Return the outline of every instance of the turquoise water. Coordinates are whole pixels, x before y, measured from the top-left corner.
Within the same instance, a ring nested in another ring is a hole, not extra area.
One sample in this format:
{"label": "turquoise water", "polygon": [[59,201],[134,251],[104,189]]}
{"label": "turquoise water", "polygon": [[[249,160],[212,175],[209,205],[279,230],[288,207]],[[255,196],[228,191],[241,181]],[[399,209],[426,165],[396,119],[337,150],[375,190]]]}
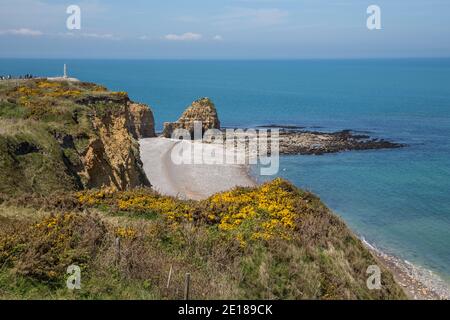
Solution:
{"label": "turquoise water", "polygon": [[132,99],[150,104],[155,112],[157,128],[161,130],[163,121],[174,121],[189,103],[201,96],[209,96],[216,104],[222,124],[226,126],[250,126],[276,123],[314,127],[325,131],[350,128],[408,144],[405,149],[352,152],[320,156],[287,156],[282,158],[280,175],[316,193],[358,233],[382,249],[412,262],[431,269],[450,279],[450,59],[429,60],[252,61],[188,61],[12,60],[0,60],[0,74],[32,73],[38,75],[57,75],[62,73],[62,63],[68,63],[69,74],[83,80],[101,83],[114,90],[127,90]]}

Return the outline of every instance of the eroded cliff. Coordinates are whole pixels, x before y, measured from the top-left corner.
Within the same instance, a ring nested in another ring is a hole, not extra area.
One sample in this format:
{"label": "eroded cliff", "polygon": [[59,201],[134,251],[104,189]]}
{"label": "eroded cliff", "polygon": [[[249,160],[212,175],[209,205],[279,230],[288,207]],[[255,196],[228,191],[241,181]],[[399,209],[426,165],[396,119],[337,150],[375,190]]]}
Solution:
{"label": "eroded cliff", "polygon": [[8,195],[18,195],[22,193],[35,193],[44,195],[54,191],[63,191],[97,187],[110,187],[117,190],[150,185],[142,169],[139,152],[138,138],[155,136],[152,110],[148,106],[132,102],[125,92],[111,92],[98,85],[86,83],[52,82],[45,80],[25,80],[17,82],[4,82],[0,84],[0,173],[3,182],[0,186],[0,193]]}

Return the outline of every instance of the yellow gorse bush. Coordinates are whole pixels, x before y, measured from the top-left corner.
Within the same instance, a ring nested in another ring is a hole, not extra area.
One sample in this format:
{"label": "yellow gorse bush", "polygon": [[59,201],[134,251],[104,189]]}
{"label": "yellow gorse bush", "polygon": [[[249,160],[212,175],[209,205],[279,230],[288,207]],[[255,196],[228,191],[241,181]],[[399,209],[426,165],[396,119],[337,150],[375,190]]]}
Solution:
{"label": "yellow gorse bush", "polygon": [[115,206],[118,210],[122,211],[142,213],[155,213],[163,215],[173,221],[179,221],[184,220],[193,221],[193,207],[188,204],[174,198],[162,196],[151,191],[138,189],[129,191],[119,192],[114,191],[111,189],[103,189],[94,191],[92,190],[77,193],[77,199],[81,204],[91,206],[108,205]]}
{"label": "yellow gorse bush", "polygon": [[112,92],[111,94],[116,96],[123,97],[128,97],[128,93],[123,91],[120,91],[116,92]]}
{"label": "yellow gorse bush", "polygon": [[116,236],[117,236],[124,239],[133,239],[135,238],[137,233],[136,230],[133,229],[129,227],[118,227],[115,232]]}
{"label": "yellow gorse bush", "polygon": [[91,206],[105,204],[107,200],[112,198],[115,192],[113,189],[107,188],[105,188],[101,190],[89,191],[81,192],[77,193],[77,197],[78,201],[82,204],[85,204]]}
{"label": "yellow gorse bush", "polygon": [[[7,263],[14,266],[20,274],[29,276],[46,281],[59,281],[65,276],[68,265],[75,264],[83,268],[96,253],[98,249],[106,239],[107,228],[97,217],[86,213],[74,213],[57,213],[44,217],[38,222],[24,225],[24,229],[16,233],[13,237],[0,235],[0,264]],[[128,238],[133,237],[133,230],[126,228],[122,230],[118,230],[123,236]]]}
{"label": "yellow gorse bush", "polygon": [[45,81],[40,81],[37,83],[37,87],[43,89],[48,89],[57,88],[61,87],[61,83],[56,81],[47,81],[43,80]]}
{"label": "yellow gorse bush", "polygon": [[77,96],[81,95],[82,92],[79,90],[68,90],[58,89],[45,94],[44,95],[44,96],[55,97],[64,97]]}
{"label": "yellow gorse bush", "polygon": [[58,226],[62,226],[64,225],[75,218],[75,215],[72,213],[65,213],[67,214],[62,214],[58,215],[50,216],[42,220],[34,226],[37,229],[46,230],[49,232],[53,232]]}
{"label": "yellow gorse bush", "polygon": [[260,238],[268,240],[274,237],[279,236],[285,238],[289,238],[292,231],[294,231],[297,214],[295,209],[296,199],[291,188],[284,188],[288,185],[281,179],[275,179],[274,181],[264,184],[260,187],[255,189],[247,189],[239,188],[228,192],[216,194],[210,198],[210,211],[218,213],[219,227],[222,230],[237,230],[249,220],[257,222],[253,229],[252,238]]}
{"label": "yellow gorse bush", "polygon": [[154,213],[159,214],[174,222],[191,221],[196,222],[200,220],[209,224],[217,226],[219,230],[232,234],[244,245],[248,240],[257,239],[269,240],[276,237],[288,239],[292,236],[299,219],[299,195],[297,189],[282,179],[276,179],[257,188],[237,188],[227,192],[219,193],[203,201],[184,201],[171,197],[163,196],[148,190],[141,189],[119,192],[110,190],[84,191],[77,193],[77,199],[81,204],[89,206],[109,205],[120,211],[140,213]]}
{"label": "yellow gorse bush", "polygon": [[82,92],[79,90],[74,90],[62,87],[61,83],[55,82],[45,81],[37,82],[36,87],[22,86],[18,87],[17,92],[22,96],[32,97],[33,96],[42,98],[43,97],[62,97],[79,96]]}
{"label": "yellow gorse bush", "polygon": [[[31,98],[33,97],[38,98],[65,98],[78,97],[82,95],[86,88],[82,87],[75,87],[63,82],[43,80],[41,80],[34,82],[29,82],[25,85],[18,86],[15,90],[17,95],[18,95],[19,99],[24,97]],[[88,88],[91,91],[102,93],[107,91],[107,89],[101,86],[96,85]],[[125,92],[111,92],[110,94],[113,96],[127,97],[129,95]]]}

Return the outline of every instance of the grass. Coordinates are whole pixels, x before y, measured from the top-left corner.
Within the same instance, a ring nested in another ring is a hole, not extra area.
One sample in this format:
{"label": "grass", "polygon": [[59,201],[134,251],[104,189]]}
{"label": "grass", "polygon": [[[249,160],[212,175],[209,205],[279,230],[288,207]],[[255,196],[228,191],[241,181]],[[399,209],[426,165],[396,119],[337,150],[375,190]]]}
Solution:
{"label": "grass", "polygon": [[0,163],[0,174],[3,178],[0,187],[0,193],[4,193],[10,195],[16,195],[29,192],[33,193],[46,194],[56,189],[67,190],[72,190],[76,188],[76,183],[73,176],[68,174],[66,165],[64,161],[59,143],[55,139],[53,135],[47,130],[45,124],[37,123],[33,120],[19,120],[13,123],[8,121],[0,120],[3,129],[0,138],[0,152],[2,156]]}
{"label": "grass", "polygon": [[4,101],[0,102],[0,117],[4,118],[13,119],[22,118],[25,116],[26,110],[24,107],[18,106],[15,104],[7,101]]}
{"label": "grass", "polygon": [[[53,196],[53,203],[47,201],[44,206],[41,198],[29,198],[28,203],[34,208],[42,208],[35,217],[30,216],[33,208],[23,208],[12,201],[5,201],[0,208],[2,219],[0,230],[0,279],[6,285],[1,285],[0,298],[42,298],[55,297],[65,299],[181,299],[185,272],[192,273],[192,299],[400,299],[406,297],[388,272],[383,269],[382,290],[370,290],[366,288],[367,267],[377,262],[341,220],[335,216],[315,197],[296,188],[281,179],[253,189],[241,188],[230,191],[240,198],[243,209],[253,202],[248,194],[261,195],[270,198],[273,193],[287,193],[297,203],[294,209],[295,227],[281,224],[278,232],[269,238],[252,236],[264,226],[264,219],[254,215],[249,216],[235,229],[220,228],[221,222],[229,213],[226,200],[230,193],[218,194],[203,202],[183,201],[171,198],[181,213],[187,204],[194,214],[188,216],[166,213],[167,197],[160,196],[150,190],[139,189],[122,192],[98,191],[66,194],[59,201]],[[74,293],[65,288],[66,269],[69,264],[78,264],[82,269],[82,289]],[[120,207],[121,202],[145,197],[145,205]],[[167,277],[170,267],[174,270],[172,283],[166,288]],[[121,238],[121,253],[118,259],[115,238]],[[212,214],[219,218],[212,221],[204,218]],[[246,222],[252,222],[253,227],[247,227]],[[278,201],[275,195],[270,202]]]}

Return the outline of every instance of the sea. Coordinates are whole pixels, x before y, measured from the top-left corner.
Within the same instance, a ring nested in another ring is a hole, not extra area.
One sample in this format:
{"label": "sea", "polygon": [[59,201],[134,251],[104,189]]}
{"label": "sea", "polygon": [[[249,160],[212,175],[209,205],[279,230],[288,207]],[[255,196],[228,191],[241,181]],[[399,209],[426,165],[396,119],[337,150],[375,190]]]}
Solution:
{"label": "sea", "polygon": [[[362,238],[383,251],[431,271],[450,283],[450,59],[291,60],[269,61],[125,60],[64,60],[0,59],[0,75],[17,75],[29,73],[38,76],[57,76],[63,74],[63,63],[67,64],[69,75],[82,80],[102,84],[112,90],[127,91],[133,100],[149,104],[154,112],[157,130],[161,130],[164,121],[175,121],[191,102],[201,97],[210,97],[217,107],[222,125],[228,127],[252,127],[268,125],[292,125],[325,132],[347,129],[406,144],[406,148],[385,150],[343,152],[338,154],[294,156],[282,156],[278,175],[291,181],[297,186],[314,192]],[[255,177],[262,181],[268,177]]]}

